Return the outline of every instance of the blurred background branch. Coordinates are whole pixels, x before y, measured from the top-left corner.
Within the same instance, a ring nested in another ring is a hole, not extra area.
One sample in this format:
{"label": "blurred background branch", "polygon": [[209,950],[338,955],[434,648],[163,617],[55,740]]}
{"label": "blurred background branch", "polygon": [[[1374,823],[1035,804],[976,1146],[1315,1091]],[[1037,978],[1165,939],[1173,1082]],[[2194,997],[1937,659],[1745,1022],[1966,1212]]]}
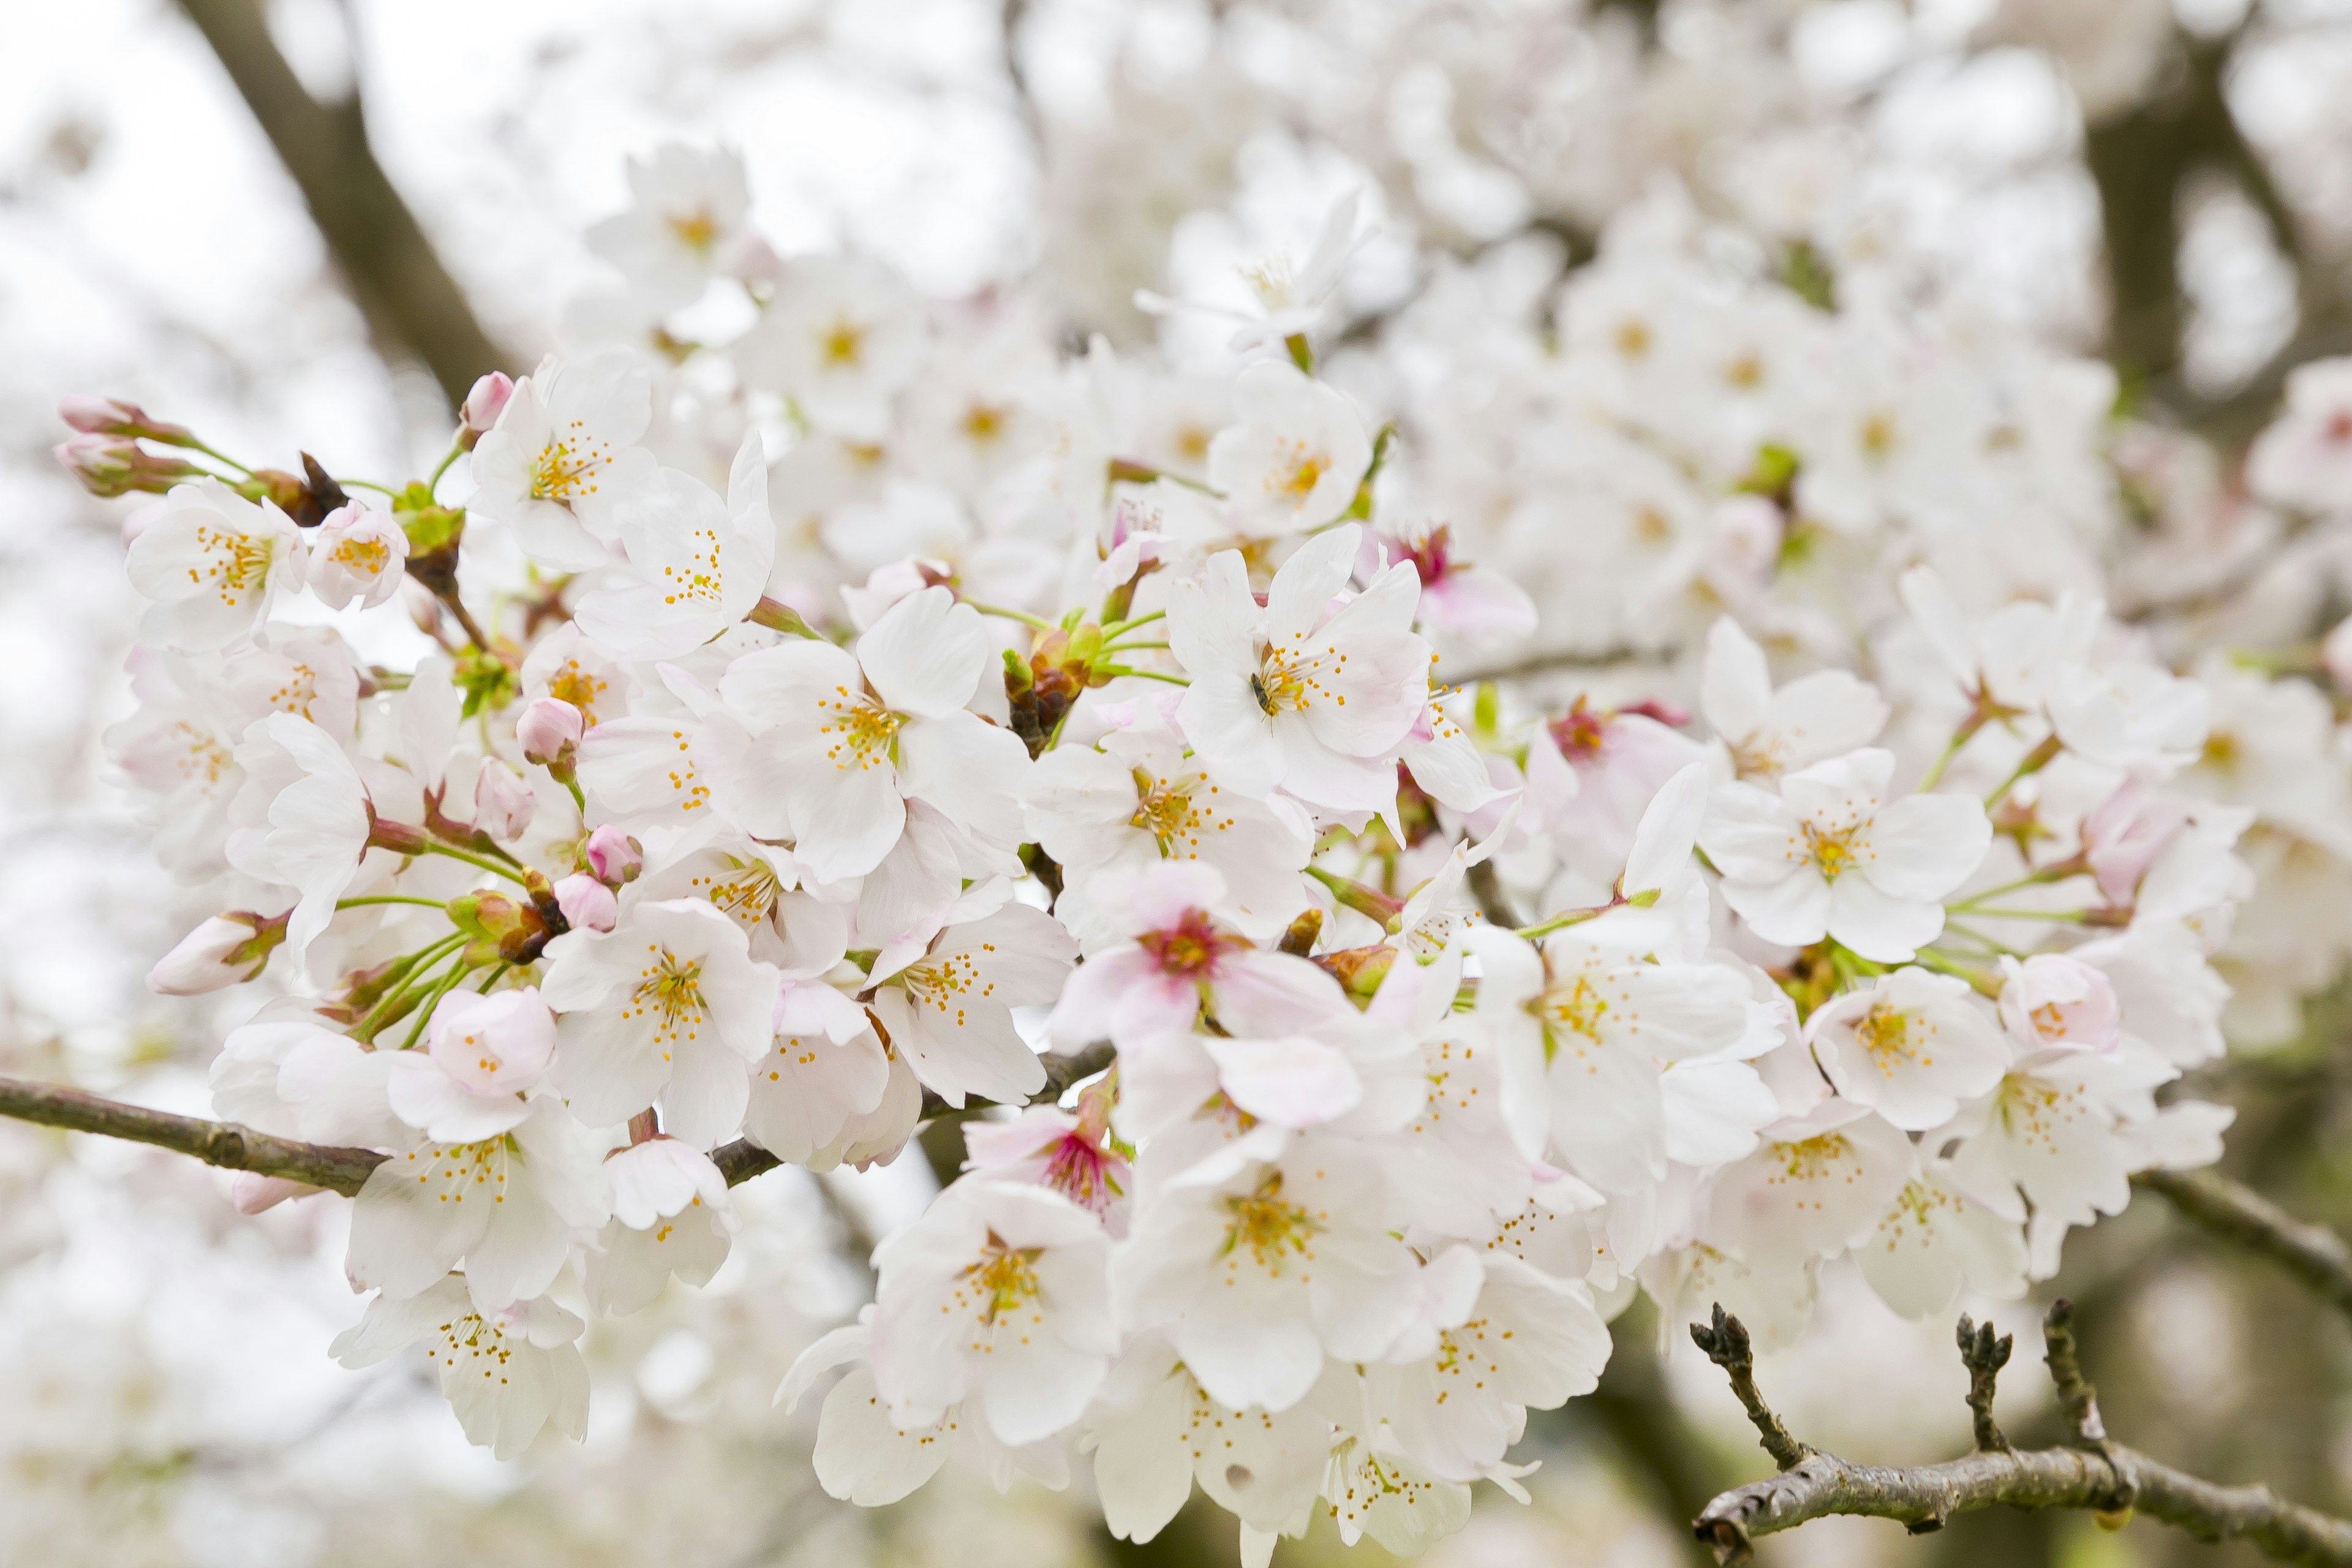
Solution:
{"label": "blurred background branch", "polygon": [[523,368],[491,339],[369,143],[363,103],[356,82],[341,100],[324,103],[311,95],[275,44],[257,0],[180,0],[181,7],[199,29],[301,193],[303,200],[381,346],[393,355],[404,353],[424,363],[454,408],[476,378],[492,370]]}

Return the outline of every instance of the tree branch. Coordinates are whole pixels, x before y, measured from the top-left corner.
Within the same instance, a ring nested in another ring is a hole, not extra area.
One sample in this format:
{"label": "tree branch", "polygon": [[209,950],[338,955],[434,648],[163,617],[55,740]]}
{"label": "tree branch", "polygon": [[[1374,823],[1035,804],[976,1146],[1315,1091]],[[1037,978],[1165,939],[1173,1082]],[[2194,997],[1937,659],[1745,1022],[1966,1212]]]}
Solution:
{"label": "tree branch", "polygon": [[349,1195],[355,1194],[383,1155],[373,1151],[317,1145],[278,1138],[240,1126],[123,1104],[66,1087],[0,1077],[0,1115],[34,1123],[146,1143],[184,1153],[215,1166],[294,1180]]}
{"label": "tree branch", "polygon": [[[181,1152],[217,1167],[285,1178],[347,1195],[355,1195],[385,1154],[372,1150],[320,1145],[276,1137],[236,1124],[184,1116],[115,1101],[67,1087],[0,1076],[0,1117],[150,1144]],[[1109,1067],[1115,1053],[1108,1042],[1099,1042],[1072,1055],[1045,1054],[1046,1085],[1028,1103],[1055,1100],[1073,1085]],[[714,1150],[711,1157],[732,1187],[774,1168],[782,1163],[745,1138]],[[961,1110],[949,1109],[926,1091],[926,1119],[969,1115],[993,1102],[974,1102]]]}
{"label": "tree branch", "polygon": [[2155,1171],[2135,1174],[2132,1184],[2164,1195],[2182,1215],[2212,1233],[2271,1258],[2347,1316],[2352,1318],[2352,1248],[2330,1228],[2295,1218],[2249,1187],[2210,1171]]}
{"label": "tree branch", "polygon": [[[1727,1372],[1784,1473],[1719,1495],[1694,1521],[1694,1533],[1725,1562],[1745,1562],[1754,1538],[1832,1514],[1896,1519],[1916,1534],[1939,1530],[1953,1515],[1998,1504],[2021,1509],[2064,1508],[2094,1510],[2118,1523],[2136,1509],[2205,1541],[2245,1540],[2277,1560],[2311,1564],[2352,1564],[2352,1524],[2280,1499],[2265,1486],[2221,1487],[2184,1473],[2105,1439],[2099,1426],[2095,1393],[2076,1364],[2067,1302],[2054,1303],[2045,1322],[2046,1357],[2076,1445],[2030,1451],[1987,1449],[1942,1464],[1907,1468],[1860,1465],[1795,1444],[1755,1389],[1745,1330],[1717,1308],[1712,1326],[1693,1325],[1694,1335]],[[1993,1342],[1977,1334],[1965,1352],[1971,1370],[1971,1405],[1990,1410],[1991,1368],[1979,1378],[1979,1360],[1990,1362]]]}
{"label": "tree branch", "polygon": [[413,214],[373,153],[359,96],[324,104],[310,96],[272,41],[256,0],[179,0],[182,8],[201,31],[300,191],[315,222],[373,330],[410,349],[428,367],[454,407],[461,402],[476,377],[515,363],[486,332]]}

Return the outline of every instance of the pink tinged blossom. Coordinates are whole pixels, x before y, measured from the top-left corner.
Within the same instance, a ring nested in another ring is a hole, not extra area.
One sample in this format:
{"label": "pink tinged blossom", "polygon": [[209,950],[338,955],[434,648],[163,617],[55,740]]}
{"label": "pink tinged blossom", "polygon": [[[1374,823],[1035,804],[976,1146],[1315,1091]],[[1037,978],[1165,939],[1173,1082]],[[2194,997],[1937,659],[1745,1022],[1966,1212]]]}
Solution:
{"label": "pink tinged blossom", "polygon": [[591,876],[577,873],[556,880],[551,890],[569,927],[593,931],[611,931],[617,920],[618,903],[616,895],[607,885]]}
{"label": "pink tinged blossom", "polygon": [[2001,1022],[2023,1050],[2113,1050],[2122,1038],[2122,1009],[2114,983],[2101,971],[2065,954],[2036,953],[2021,963],[2006,956],[2001,960],[2005,981],[1998,1001]]}
{"label": "pink tinged blossom", "polygon": [[1229,1032],[1263,1040],[1279,1038],[1354,1012],[1329,974],[1304,958],[1260,950],[1206,913],[1223,898],[1223,880],[1213,868],[1198,862],[1159,862],[1102,873],[1090,886],[1104,920],[1129,941],[1097,951],[1069,978],[1048,1024],[1049,1036],[1065,1050],[1108,1037],[1125,1050],[1169,1033],[1189,1030],[1205,1005]]}
{"label": "pink tinged blossom", "polygon": [[1451,528],[1442,523],[1417,535],[1374,534],[1369,542],[1377,552],[1373,569],[1402,560],[1411,563],[1422,587],[1416,611],[1421,624],[1472,649],[1493,651],[1509,647],[1534,635],[1538,621],[1535,605],[1525,591],[1500,572],[1465,561],[1455,554]]}
{"label": "pink tinged blossom", "polygon": [[1778,794],[1741,782],[1718,787],[1698,842],[1722,873],[1724,899],[1761,940],[1800,947],[1829,936],[1858,954],[1883,963],[1905,963],[1943,931],[1943,900],[1975,872],[1990,843],[1990,823],[1973,797],[1948,793],[1886,798],[1895,763],[1891,752],[1867,748],[1783,776]]}
{"label": "pink tinged blossom", "polygon": [[304,531],[299,542],[303,581],[316,597],[331,608],[341,609],[355,605],[366,609],[383,604],[396,593],[404,580],[409,543],[405,531],[389,515],[357,501],[331,511],[315,529]]}
{"label": "pink tinged blossom", "polygon": [[2286,408],[2253,444],[2246,466],[2247,482],[2256,494],[2273,503],[2321,514],[2341,510],[2352,490],[2352,359],[2334,358],[2296,366],[2286,381]]}
{"label": "pink tinged blossom", "polygon": [[2189,825],[2193,812],[2189,801],[2156,794],[2137,777],[2125,780],[2086,819],[2082,829],[2083,852],[2109,903],[2130,905],[2142,879]]}
{"label": "pink tinged blossom", "polygon": [[460,408],[460,441],[468,450],[497,424],[498,419],[515,390],[515,381],[504,372],[494,371],[478,377],[470,389]]}
{"label": "pink tinged blossom", "polygon": [[1820,1005],[1807,1021],[1807,1037],[1822,1072],[1845,1100],[1874,1110],[1897,1128],[1916,1131],[1937,1127],[1951,1119],[1960,1101],[1990,1091],[2006,1070],[2012,1054],[1986,1007],[1963,981],[1908,966],[1880,977],[1869,989],[1847,992]]}
{"label": "pink tinged blossom", "polygon": [[973,1095],[1001,1101],[1023,1101],[1044,1084],[1045,1069],[1013,1019],[1013,1007],[1049,1005],[1062,991],[1077,947],[1065,928],[1049,914],[1020,903],[1008,903],[980,919],[949,925],[896,972],[879,974],[870,1005],[893,1050],[906,1060],[920,1081],[955,1108]]}
{"label": "pink tinged blossom", "polygon": [[151,970],[146,982],[158,994],[172,995],[203,994],[255,978],[266,966],[270,952],[284,940],[289,921],[288,914],[266,917],[249,910],[211,917],[186,936]]}
{"label": "pink tinged blossom", "polygon": [[1105,1081],[1081,1094],[1076,1115],[1053,1106],[1031,1106],[1009,1121],[973,1121],[965,1128],[969,1168],[994,1179],[1031,1181],[1054,1191],[1099,1216],[1108,1215],[1114,1202],[1132,1190],[1129,1159],[1112,1145],[1109,1130],[1114,1096]]}
{"label": "pink tinged blossom", "polygon": [[473,820],[476,826],[500,843],[510,843],[523,836],[535,814],[537,799],[529,784],[504,763],[494,758],[484,760],[477,774],[473,798]]}
{"label": "pink tinged blossom", "polygon": [[119,436],[82,433],[53,447],[51,455],[89,492],[104,499],[135,492],[163,493],[179,482],[203,476],[205,471],[184,459],[150,454],[131,439]]}
{"label": "pink tinged blossom", "polygon": [[494,1137],[512,1130],[531,1113],[524,1096],[544,1080],[555,1044],[555,1021],[535,989],[525,988],[487,995],[459,990],[441,998],[427,1026],[427,1050],[399,1053],[392,1058],[387,1089],[394,1113],[439,1143],[466,1143]]}
{"label": "pink tinged blossom", "polygon": [[637,840],[614,825],[607,824],[597,827],[590,834],[584,852],[592,873],[608,886],[616,889],[635,879],[643,867],[643,850]]}

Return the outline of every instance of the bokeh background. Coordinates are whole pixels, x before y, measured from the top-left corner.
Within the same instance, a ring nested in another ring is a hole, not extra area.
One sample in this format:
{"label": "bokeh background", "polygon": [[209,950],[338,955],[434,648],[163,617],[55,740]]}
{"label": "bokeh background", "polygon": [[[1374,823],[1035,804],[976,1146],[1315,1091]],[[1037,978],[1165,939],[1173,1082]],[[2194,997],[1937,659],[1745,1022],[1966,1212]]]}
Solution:
{"label": "bokeh background", "polygon": [[[0,0],[0,1069],[198,1111],[211,1045],[242,1003],[166,1002],[141,984],[152,962],[203,914],[153,861],[98,740],[131,706],[122,664],[137,617],[121,567],[121,504],[86,498],[48,458],[63,393],[124,395],[242,452],[315,452],[336,472],[401,473],[439,453],[469,353],[526,370],[606,279],[579,236],[625,200],[623,160],[672,138],[743,152],[759,227],[783,251],[859,248],[943,299],[1023,289],[1073,346],[1097,331],[1125,349],[1202,328],[1139,314],[1138,286],[1205,298],[1234,287],[1234,261],[1310,240],[1334,193],[1367,188],[1380,233],[1348,275],[1348,311],[1372,324],[1412,296],[1434,251],[1470,257],[1532,226],[1570,258],[1661,178],[1764,225],[1791,212],[1917,256],[1941,297],[2118,366],[2134,418],[2210,441],[2210,506],[2235,506],[2234,464],[2294,363],[2352,346],[2352,6],[2318,0],[1728,0],[1648,5],[1548,0]],[[932,1180],[919,1160],[829,1184],[788,1168],[740,1190],[745,1235],[719,1279],[595,1334],[593,1428],[503,1465],[467,1447],[418,1367],[341,1371],[324,1346],[359,1310],[339,1273],[341,1212],[321,1204],[236,1216],[223,1175],[167,1154],[0,1123],[0,1562],[34,1566],[688,1563],[722,1568],[1230,1563],[1230,1527],[1190,1513],[1147,1548],[1108,1541],[1087,1499],[1021,1487],[1002,1499],[952,1469],[905,1504],[868,1514],[830,1502],[807,1471],[811,1421],[773,1411],[769,1395],[800,1346],[854,1310],[868,1285],[848,1246],[919,1208]],[[2352,1506],[2352,1343],[2342,1322],[2256,1265],[2212,1251],[2147,1202],[2072,1243],[2057,1289],[2081,1300],[2111,1426],[2147,1450],[2221,1479],[2260,1477],[2321,1506]],[[1532,1508],[1482,1489],[1475,1523],[1431,1554],[1448,1568],[1692,1562],[1680,1523],[1709,1492],[1766,1469],[1714,1372],[1636,1307],[1601,1394],[1536,1420]],[[2352,1223],[2352,1054],[2330,979],[2352,942],[2351,909],[2302,943],[2312,1006],[2247,1019],[2215,1095],[2240,1107],[2231,1167],[2305,1215]],[[1832,1280],[1807,1341],[1764,1361],[1763,1382],[1801,1434],[1858,1458],[1941,1458],[1966,1442],[1965,1379],[1942,1324],[1914,1327]],[[2114,1565],[2231,1559],[2146,1525],[2110,1534],[2082,1517],[1975,1516],[1921,1542],[1887,1524],[1832,1521],[1767,1544],[1778,1562]],[[420,264],[320,223],[264,125],[274,112],[346,131],[292,149],[364,199],[380,167],[463,306],[433,325],[386,303]],[[2037,1378],[2016,1376],[2002,1410],[2013,1433],[2055,1432]],[[1319,1531],[1277,1563],[1336,1562],[1338,1541]],[[2032,1342],[2032,1303],[1994,1312]]]}

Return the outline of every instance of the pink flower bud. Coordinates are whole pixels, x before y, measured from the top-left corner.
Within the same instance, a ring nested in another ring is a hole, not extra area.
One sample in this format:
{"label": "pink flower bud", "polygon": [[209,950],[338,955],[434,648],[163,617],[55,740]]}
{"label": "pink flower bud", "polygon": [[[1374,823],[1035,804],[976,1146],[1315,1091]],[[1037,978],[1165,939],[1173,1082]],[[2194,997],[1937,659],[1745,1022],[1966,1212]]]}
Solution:
{"label": "pink flower bud", "polygon": [[55,457],[92,494],[110,498],[135,491],[161,493],[179,479],[198,475],[203,471],[184,460],[151,455],[126,437],[100,434],[80,434],[51,448]]}
{"label": "pink flower bud", "polygon": [[173,996],[203,994],[255,978],[265,968],[270,952],[284,939],[288,923],[287,914],[267,917],[249,911],[238,911],[209,918],[185,937],[152,968],[147,979],[152,990]]}
{"label": "pink flower bud", "polygon": [[304,579],[313,594],[330,607],[341,609],[357,601],[362,607],[375,607],[395,594],[404,577],[409,545],[405,531],[387,515],[355,501],[329,512],[316,529],[305,531],[302,542]]}
{"label": "pink flower bud", "polygon": [[2105,896],[2114,904],[2129,903],[2142,878],[2189,821],[2189,806],[2180,800],[2157,796],[2138,779],[2128,779],[2085,819],[2082,830],[2084,854]]}
{"label": "pink flower bud", "polygon": [[613,930],[617,921],[617,899],[612,889],[590,875],[575,873],[555,881],[552,891],[564,918],[572,929],[602,932]]}
{"label": "pink flower bud", "polygon": [[63,422],[77,431],[88,434],[153,439],[170,445],[193,445],[193,434],[186,427],[155,419],[137,405],[116,399],[70,395],[60,401],[58,412]]}
{"label": "pink flower bud", "polygon": [[536,797],[528,784],[507,764],[491,758],[484,763],[477,778],[474,795],[474,825],[499,842],[509,842],[522,836],[536,811]]}
{"label": "pink flower bud", "polygon": [[569,701],[553,698],[541,698],[530,702],[517,721],[517,737],[526,758],[534,763],[546,764],[562,760],[577,746],[584,732],[584,721],[580,710]]}
{"label": "pink flower bud", "polygon": [[2030,1049],[2107,1050],[2120,1042],[2120,1002],[2107,975],[2076,960],[2059,954],[2043,953],[2032,956],[2021,964],[2013,959],[2003,960],[2008,977],[1998,1002],[2003,1024],[2016,1040]]}
{"label": "pink flower bud", "polygon": [[428,1030],[428,1049],[433,1061],[454,1079],[474,1092],[488,1097],[523,1091],[539,1082],[551,1060],[557,1035],[554,1017],[536,988],[524,987],[483,995],[461,989],[448,993],[436,1004]]}
{"label": "pink flower bud", "polygon": [[478,378],[468,393],[460,410],[460,441],[468,449],[495,426],[514,390],[513,379],[502,372],[491,372]]}
{"label": "pink flower bud", "polygon": [[596,828],[590,836],[585,851],[590,869],[599,881],[615,889],[634,879],[642,868],[643,861],[642,847],[614,825],[607,824]]}
{"label": "pink flower bud", "polygon": [[289,1178],[269,1176],[251,1172],[238,1172],[233,1175],[230,1184],[231,1200],[239,1213],[248,1215],[257,1215],[286,1201],[315,1194],[324,1190]]}

